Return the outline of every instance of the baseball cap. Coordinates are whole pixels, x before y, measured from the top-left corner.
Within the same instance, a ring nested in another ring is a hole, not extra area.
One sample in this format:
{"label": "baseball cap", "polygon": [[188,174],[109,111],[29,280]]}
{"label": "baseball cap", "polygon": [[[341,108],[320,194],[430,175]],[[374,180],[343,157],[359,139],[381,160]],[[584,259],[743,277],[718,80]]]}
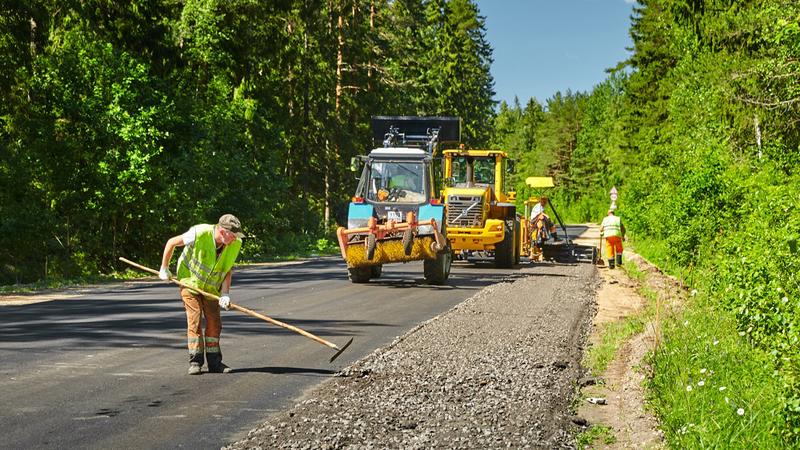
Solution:
{"label": "baseball cap", "polygon": [[233,233],[240,238],[244,237],[241,228],[241,224],[238,218],[231,214],[224,214],[219,218],[218,226],[227,230]]}

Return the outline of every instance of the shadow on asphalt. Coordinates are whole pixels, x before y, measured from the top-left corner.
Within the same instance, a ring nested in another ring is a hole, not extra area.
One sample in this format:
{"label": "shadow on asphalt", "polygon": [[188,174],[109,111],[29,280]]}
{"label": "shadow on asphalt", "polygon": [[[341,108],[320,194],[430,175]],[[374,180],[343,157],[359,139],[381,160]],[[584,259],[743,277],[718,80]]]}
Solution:
{"label": "shadow on asphalt", "polygon": [[[30,343],[42,348],[67,348],[76,344],[83,348],[104,347],[135,347],[184,348],[186,319],[177,292],[152,282],[137,282],[115,287],[91,290],[91,298],[78,298],[61,301],[56,305],[46,302],[17,306],[4,306],[2,310],[3,320],[0,324],[0,334],[3,343]],[[421,292],[444,290],[479,290],[494,283],[532,276],[566,276],[549,273],[538,273],[521,270],[532,267],[576,264],[547,262],[532,264],[524,263],[512,269],[495,269],[491,263],[472,264],[458,261],[453,267],[450,278],[444,285],[430,285],[425,283],[421,272],[399,271],[385,271],[383,277],[360,286],[368,290],[370,286],[394,289],[418,288]],[[284,266],[259,265],[246,267],[235,274],[235,286],[261,285],[257,289],[276,289],[290,282],[341,280],[349,285],[344,264],[339,258],[327,257]],[[353,320],[322,320],[269,316],[321,336],[333,337],[361,335],[366,327],[385,327],[391,324]],[[260,335],[267,336],[295,334],[283,328],[269,325],[258,319],[242,314],[223,312],[223,322],[226,336]],[[129,300],[116,301],[121,295]]]}
{"label": "shadow on asphalt", "polygon": [[233,369],[231,373],[258,373],[281,374],[299,374],[322,375],[333,375],[337,373],[337,371],[325,369],[306,368],[273,366],[267,366],[263,367],[243,368]]}
{"label": "shadow on asphalt", "polygon": [[[0,334],[3,343],[30,343],[43,348],[67,348],[77,344],[82,348],[129,347],[185,348],[186,315],[179,300],[137,300],[121,301],[89,299],[72,299],[58,302],[57,307],[50,302],[16,306],[5,306],[2,310],[3,320],[0,324]],[[289,318],[269,316],[321,336],[350,336],[363,334],[359,331],[369,327],[383,327],[388,325],[377,322],[353,320],[324,320]],[[265,336],[294,335],[292,331],[265,323],[261,320],[243,314],[223,312],[223,336],[261,335]]]}

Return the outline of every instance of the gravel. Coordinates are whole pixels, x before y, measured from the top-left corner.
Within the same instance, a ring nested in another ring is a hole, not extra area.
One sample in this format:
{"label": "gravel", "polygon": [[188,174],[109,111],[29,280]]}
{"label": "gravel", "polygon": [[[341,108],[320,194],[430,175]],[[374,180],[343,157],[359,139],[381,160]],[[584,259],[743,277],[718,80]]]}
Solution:
{"label": "gravel", "polygon": [[317,449],[450,448],[575,448],[573,412],[579,381],[585,374],[580,365],[582,351],[594,312],[595,292],[599,282],[596,270],[589,264],[537,264],[531,268],[527,266],[505,282],[489,286],[449,311],[422,324],[387,346],[358,361],[310,392],[293,409],[273,415],[244,439],[231,445],[227,449],[260,448]]}

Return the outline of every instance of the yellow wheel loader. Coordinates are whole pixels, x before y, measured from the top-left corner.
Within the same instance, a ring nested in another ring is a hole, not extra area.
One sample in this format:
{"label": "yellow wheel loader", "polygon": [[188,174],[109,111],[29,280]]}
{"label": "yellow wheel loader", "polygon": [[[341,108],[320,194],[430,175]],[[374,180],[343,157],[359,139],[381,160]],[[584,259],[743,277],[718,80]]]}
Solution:
{"label": "yellow wheel loader", "polygon": [[506,175],[513,171],[513,161],[509,159],[506,152],[499,150],[470,150],[460,148],[443,150],[445,188],[443,194],[447,215],[447,237],[454,252],[459,259],[475,260],[485,258],[493,258],[497,268],[510,268],[519,263],[522,245],[521,217],[517,214],[515,202],[515,192],[511,190]]}

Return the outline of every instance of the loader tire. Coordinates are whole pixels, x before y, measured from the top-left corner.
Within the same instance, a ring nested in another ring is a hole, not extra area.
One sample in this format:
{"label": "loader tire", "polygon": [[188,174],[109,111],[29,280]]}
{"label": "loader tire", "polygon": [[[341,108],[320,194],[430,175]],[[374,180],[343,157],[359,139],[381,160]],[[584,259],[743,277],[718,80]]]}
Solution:
{"label": "loader tire", "polygon": [[366,251],[366,260],[371,261],[374,257],[376,246],[376,238],[374,234],[368,234],[365,241]]}
{"label": "loader tire", "polygon": [[424,278],[428,284],[439,285],[444,284],[449,277],[453,256],[452,249],[448,240],[445,249],[437,253],[436,258],[431,260],[426,259],[423,263],[424,269]]}
{"label": "loader tire", "polygon": [[402,244],[405,256],[410,256],[412,252],[414,243],[413,238],[413,233],[411,229],[409,229],[404,231],[402,238]]}
{"label": "loader tire", "polygon": [[365,267],[352,267],[348,268],[348,277],[352,283],[366,283],[370,280],[372,272],[372,267],[367,266]]}
{"label": "loader tire", "polygon": [[382,265],[378,264],[370,267],[371,271],[370,270],[371,278],[380,278],[382,274]]}
{"label": "loader tire", "polygon": [[514,256],[515,252],[514,243],[514,220],[506,220],[504,228],[504,237],[502,241],[498,243],[495,249],[495,266],[498,268],[512,268],[514,263]]}

